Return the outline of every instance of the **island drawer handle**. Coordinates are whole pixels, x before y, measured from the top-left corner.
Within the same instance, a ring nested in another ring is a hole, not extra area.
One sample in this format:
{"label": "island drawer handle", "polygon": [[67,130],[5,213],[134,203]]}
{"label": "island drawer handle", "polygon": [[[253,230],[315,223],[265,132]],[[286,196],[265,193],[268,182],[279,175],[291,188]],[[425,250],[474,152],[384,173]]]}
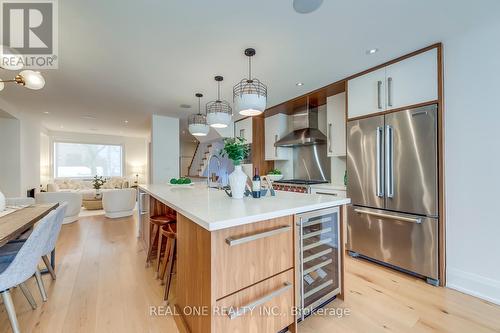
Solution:
{"label": "island drawer handle", "polygon": [[239,238],[236,238],[230,237],[226,239],[226,243],[230,246],[234,246],[246,243],[260,239],[272,236],[286,232],[290,231],[292,227],[288,225],[289,226],[282,226],[278,228],[272,230],[254,234],[252,235]]}
{"label": "island drawer handle", "polygon": [[229,318],[232,320],[244,315],[248,312],[252,311],[255,308],[261,305],[282,294],[288,290],[292,287],[292,283],[289,282],[285,282],[283,287],[280,288],[253,302],[238,308],[235,310],[228,313]]}

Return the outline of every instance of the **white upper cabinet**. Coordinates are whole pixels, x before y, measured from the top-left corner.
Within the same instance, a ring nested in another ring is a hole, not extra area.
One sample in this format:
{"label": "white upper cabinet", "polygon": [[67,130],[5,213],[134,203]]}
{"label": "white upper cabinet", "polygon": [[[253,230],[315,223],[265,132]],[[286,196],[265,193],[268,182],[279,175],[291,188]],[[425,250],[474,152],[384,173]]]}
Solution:
{"label": "white upper cabinet", "polygon": [[353,118],[404,107],[437,100],[438,96],[437,49],[435,48],[358,77],[348,81],[348,118]]}
{"label": "white upper cabinet", "polygon": [[373,113],[385,111],[386,110],[385,91],[386,77],[385,73],[386,71],[384,67],[383,69],[376,70],[348,81],[348,108],[349,118],[358,117]]}
{"label": "white upper cabinet", "polygon": [[346,156],[346,115],[345,111],[346,103],[346,93],[341,93],[327,98],[327,148],[328,156]]}
{"label": "white upper cabinet", "polygon": [[252,117],[249,117],[239,121],[234,122],[234,136],[237,137],[242,137],[246,139],[246,143],[248,144],[252,143]]}
{"label": "white upper cabinet", "polygon": [[431,101],[438,99],[437,58],[437,49],[433,49],[428,51],[386,67],[386,86],[387,92],[386,97],[388,110]]}
{"label": "white upper cabinet", "polygon": [[291,159],[292,149],[288,148],[274,146],[275,142],[282,138],[290,132],[288,124],[288,115],[280,113],[275,115],[265,118],[265,160],[287,160]]}

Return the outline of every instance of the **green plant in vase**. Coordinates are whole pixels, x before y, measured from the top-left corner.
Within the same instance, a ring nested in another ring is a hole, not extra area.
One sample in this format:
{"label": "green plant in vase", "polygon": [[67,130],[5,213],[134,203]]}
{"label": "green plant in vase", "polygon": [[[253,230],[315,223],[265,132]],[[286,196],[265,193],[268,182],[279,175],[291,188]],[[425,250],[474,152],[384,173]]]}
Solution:
{"label": "green plant in vase", "polygon": [[224,139],[224,146],[220,153],[222,157],[226,157],[232,161],[235,168],[233,172],[229,176],[229,182],[231,189],[232,198],[237,199],[242,199],[244,195],[247,178],[247,175],[242,171],[241,162],[246,159],[249,155],[249,146],[245,143],[246,139],[239,137],[234,138],[228,138]]}
{"label": "green plant in vase", "polygon": [[97,191],[96,192],[95,196],[98,200],[101,196],[100,189],[106,183],[106,179],[105,179],[101,176],[97,176],[97,175],[93,178],[92,183],[93,188]]}

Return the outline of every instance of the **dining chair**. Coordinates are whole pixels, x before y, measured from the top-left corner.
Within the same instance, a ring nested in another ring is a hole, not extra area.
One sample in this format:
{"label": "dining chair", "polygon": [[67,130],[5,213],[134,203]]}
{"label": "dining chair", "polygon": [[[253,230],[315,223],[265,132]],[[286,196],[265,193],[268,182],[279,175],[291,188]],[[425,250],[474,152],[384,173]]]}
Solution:
{"label": "dining chair", "polygon": [[[13,256],[4,257],[0,265],[0,293],[8,315],[12,329],[14,333],[19,333],[20,331],[14,306],[10,292],[10,289],[19,285],[23,293],[29,292],[23,284],[31,277],[35,275],[39,288],[43,288],[43,284],[40,272],[37,266],[41,256],[44,254],[44,250],[56,217],[56,211],[51,211],[48,215],[42,218],[29,237],[25,242],[14,243],[10,246],[16,245],[20,246],[19,251]],[[30,293],[29,295],[30,303],[33,307],[32,301],[34,302]]]}

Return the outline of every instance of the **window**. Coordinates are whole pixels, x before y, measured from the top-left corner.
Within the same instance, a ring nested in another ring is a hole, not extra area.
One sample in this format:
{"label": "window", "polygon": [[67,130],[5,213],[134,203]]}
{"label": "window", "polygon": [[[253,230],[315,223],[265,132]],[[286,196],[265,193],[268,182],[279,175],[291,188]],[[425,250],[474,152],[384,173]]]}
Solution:
{"label": "window", "polygon": [[54,142],[54,174],[55,178],[69,177],[74,178],[93,178],[95,175],[107,177],[118,176],[123,176],[123,150],[121,145],[112,145],[94,144],[76,143]]}

